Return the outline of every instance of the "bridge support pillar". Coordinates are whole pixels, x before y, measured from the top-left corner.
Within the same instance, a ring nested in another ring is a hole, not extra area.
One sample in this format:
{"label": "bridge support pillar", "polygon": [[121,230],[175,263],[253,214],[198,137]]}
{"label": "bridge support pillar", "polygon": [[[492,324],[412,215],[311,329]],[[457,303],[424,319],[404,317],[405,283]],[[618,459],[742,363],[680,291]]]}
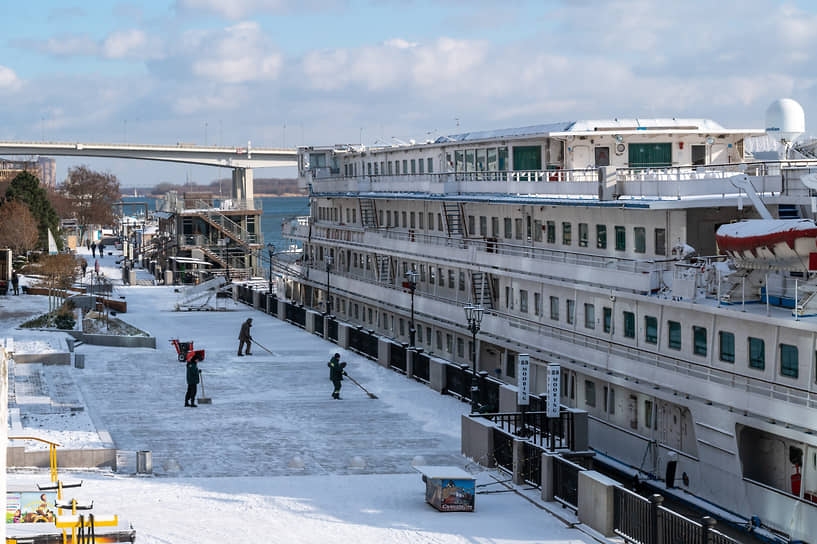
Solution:
{"label": "bridge support pillar", "polygon": [[235,200],[245,200],[252,201],[254,197],[253,169],[249,168],[234,168],[232,172],[232,192],[231,197]]}

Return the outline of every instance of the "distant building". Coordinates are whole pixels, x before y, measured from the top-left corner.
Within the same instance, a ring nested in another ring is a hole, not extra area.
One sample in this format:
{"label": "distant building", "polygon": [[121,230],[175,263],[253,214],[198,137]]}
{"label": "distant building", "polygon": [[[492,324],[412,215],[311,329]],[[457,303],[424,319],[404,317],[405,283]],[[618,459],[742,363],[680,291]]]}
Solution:
{"label": "distant building", "polygon": [[47,187],[54,188],[56,187],[56,160],[48,157],[39,157],[37,161],[40,170],[40,174],[39,178],[42,184]]}
{"label": "distant building", "polygon": [[46,157],[40,157],[36,160],[16,160],[0,159],[0,194],[4,194],[9,183],[21,172],[28,171],[38,178],[43,186],[52,188],[56,187],[56,163],[55,159]]}

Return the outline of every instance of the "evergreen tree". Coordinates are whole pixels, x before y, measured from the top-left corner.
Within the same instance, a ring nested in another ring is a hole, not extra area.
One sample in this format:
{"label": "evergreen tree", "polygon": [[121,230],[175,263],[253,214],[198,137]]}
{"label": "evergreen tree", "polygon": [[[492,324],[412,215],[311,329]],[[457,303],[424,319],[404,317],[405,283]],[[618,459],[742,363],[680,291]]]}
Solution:
{"label": "evergreen tree", "polygon": [[7,200],[17,200],[26,204],[38,224],[38,232],[39,236],[38,245],[42,248],[48,248],[48,230],[50,229],[54,235],[58,249],[62,250],[62,240],[59,234],[59,219],[53,207],[49,201],[45,189],[41,186],[37,177],[27,171],[19,173],[11,182],[5,194]]}

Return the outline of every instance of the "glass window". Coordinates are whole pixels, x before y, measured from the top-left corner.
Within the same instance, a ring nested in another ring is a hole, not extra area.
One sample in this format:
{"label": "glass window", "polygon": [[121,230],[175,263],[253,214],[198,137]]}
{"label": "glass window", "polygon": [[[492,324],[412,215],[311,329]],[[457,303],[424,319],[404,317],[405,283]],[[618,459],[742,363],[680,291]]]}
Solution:
{"label": "glass window", "polygon": [[433,159],[431,158],[427,158],[427,171],[429,174],[433,173]]}
{"label": "glass window", "polygon": [[597,235],[597,249],[606,249],[607,245],[607,236],[606,225],[597,224],[597,229],[596,227]]}
{"label": "glass window", "polygon": [[453,353],[453,338],[451,334],[446,334],[446,351],[449,353]]}
{"label": "glass window", "polygon": [[578,244],[581,247],[588,247],[588,223],[579,223],[578,228],[578,233],[579,237]]}
{"label": "glass window", "polygon": [[653,402],[650,400],[645,400],[644,405],[645,410],[644,411],[644,425],[648,428],[652,428],[653,424]]}
{"label": "glass window", "polygon": [[528,290],[520,290],[520,311],[523,313],[528,313]]}
{"label": "glass window", "polygon": [[465,171],[464,151],[460,150],[455,150],[455,172],[461,172]]}
{"label": "glass window", "polygon": [[542,310],[541,297],[540,293],[536,292],[538,293],[534,293],[534,311],[535,315],[539,316],[542,315]]}
{"label": "glass window", "polygon": [[610,414],[615,414],[615,390],[610,386],[608,395],[608,388],[606,385],[604,388],[604,406],[606,411]]}
{"label": "glass window", "polygon": [[512,238],[512,219],[510,218],[504,218],[504,236],[507,240],[508,239]]}
{"label": "glass window", "polygon": [[417,340],[418,344],[423,342],[423,327],[419,325],[416,329]]}
{"label": "glass window", "polygon": [[734,333],[723,331],[719,331],[719,344],[720,360],[725,362],[734,363],[735,359],[735,354]]}
{"label": "glass window", "polygon": [[455,271],[452,269],[448,269],[448,288],[453,289],[456,287],[455,284]]}
{"label": "glass window", "polygon": [[434,213],[429,211],[428,216],[428,220],[427,224],[428,230],[434,230]]}
{"label": "glass window", "polygon": [[595,308],[593,304],[584,303],[585,328],[590,329],[595,329]]}
{"label": "glass window", "polygon": [[615,249],[622,251],[626,249],[626,234],[625,227],[621,226],[615,226]]}
{"label": "glass window", "polygon": [[515,230],[515,238],[521,240],[523,237],[523,222],[521,218],[516,218],[515,220],[514,218]]}
{"label": "glass window", "polygon": [[505,307],[508,308],[512,308],[511,291],[509,286],[505,286]]}
{"label": "glass window", "polygon": [[442,287],[446,286],[445,285],[445,278],[444,269],[440,268],[438,270],[438,285]]}
{"label": "glass window", "polygon": [[703,356],[707,356],[707,332],[706,328],[697,326],[693,326],[693,348],[694,354]]}
{"label": "glass window", "polygon": [[491,230],[491,236],[495,238],[499,237],[499,218],[497,217],[492,217],[491,220],[492,229]]}
{"label": "glass window", "polygon": [[634,227],[634,251],[637,253],[646,253],[646,232],[644,227]]}
{"label": "glass window", "polygon": [[542,221],[538,220],[534,220],[534,230],[533,237],[534,235],[534,241],[542,242],[542,236],[543,226]]}
{"label": "glass window", "polygon": [[784,344],[780,344],[780,352],[781,366],[780,371],[781,375],[791,377],[797,379],[799,374],[798,365],[798,349],[796,346]]}
{"label": "glass window", "polygon": [[676,350],[680,350],[682,345],[681,330],[681,323],[673,321],[668,321],[668,347]]}
{"label": "glass window", "polygon": [[625,311],[623,312],[624,332],[624,336],[628,338],[635,338],[635,315],[633,312]]}
{"label": "glass window", "polygon": [[415,159],[411,159],[410,162],[411,174],[416,174],[416,163]]}
{"label": "glass window", "polygon": [[546,221],[546,241],[551,244],[555,244],[555,221]]}
{"label": "glass window", "polygon": [[507,171],[508,167],[508,151],[507,147],[499,147],[498,150],[498,171]]}
{"label": "glass window", "polygon": [[568,324],[573,324],[575,316],[575,301],[572,299],[566,299],[566,319]]}
{"label": "glass window", "polygon": [[402,211],[401,213],[402,221],[402,226],[403,228],[407,228],[407,213],[406,211]]}
{"label": "glass window", "polygon": [[418,173],[420,174],[424,174],[424,161],[421,157],[421,159],[418,159]]}
{"label": "glass window", "polygon": [[465,151],[465,168],[467,172],[473,172],[475,169],[475,153],[473,149],[469,149]]}
{"label": "glass window", "polygon": [[436,346],[438,350],[442,350],[442,332],[439,330],[436,331]]}
{"label": "glass window", "polygon": [[465,275],[464,271],[459,271],[458,280],[458,288],[461,292],[465,290]]}
{"label": "glass window", "polygon": [[652,316],[645,316],[645,342],[653,344],[657,344],[657,337],[658,333],[657,326],[657,318]]}
{"label": "glass window", "polygon": [[407,165],[408,161],[405,159],[403,160],[402,161],[402,172],[404,175],[407,174],[408,170]]}
{"label": "glass window", "polygon": [[596,407],[595,383],[590,380],[584,380],[585,386],[585,403],[587,406]]}
{"label": "glass window", "polygon": [[425,216],[423,212],[418,212],[418,228],[422,230],[423,228],[424,230],[424,218]]}
{"label": "glass window", "polygon": [[475,233],[475,218],[473,215],[469,215],[468,218],[468,234],[470,235],[474,235]]}
{"label": "glass window", "polygon": [[461,358],[465,357],[464,356],[464,342],[462,338],[461,337],[457,337],[457,356]]}
{"label": "glass window", "polygon": [[481,172],[486,170],[487,166],[487,149],[476,149],[476,170]]}
{"label": "glass window", "polygon": [[572,231],[571,233],[572,224],[568,222],[562,222],[562,245],[572,245]]}
{"label": "glass window", "polygon": [[559,301],[558,297],[550,296],[550,318],[553,320],[559,320]]}
{"label": "glass window", "polygon": [[610,333],[612,330],[612,309],[609,307],[603,307],[603,331],[606,333]]}
{"label": "glass window", "polygon": [[483,237],[487,237],[487,217],[485,216],[480,216],[479,221],[479,235]]}
{"label": "glass window", "polygon": [[487,148],[487,171],[495,171],[498,169],[497,164],[497,148]]}
{"label": "glass window", "polygon": [[655,255],[666,255],[666,230],[662,228],[656,228],[655,231]]}
{"label": "glass window", "polygon": [[437,213],[437,230],[441,232],[444,232],[443,222],[441,213]]}

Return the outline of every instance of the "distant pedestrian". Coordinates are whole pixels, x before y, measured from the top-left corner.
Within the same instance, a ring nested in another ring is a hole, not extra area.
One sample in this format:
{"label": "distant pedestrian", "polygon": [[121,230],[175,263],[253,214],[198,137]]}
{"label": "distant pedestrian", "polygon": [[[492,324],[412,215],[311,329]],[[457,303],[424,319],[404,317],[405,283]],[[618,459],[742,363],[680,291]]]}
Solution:
{"label": "distant pedestrian", "polygon": [[92,242],[90,248],[92,253],[92,257],[96,258],[96,247],[97,247],[95,242]]}
{"label": "distant pedestrian", "polygon": [[86,259],[82,258],[81,257],[80,264],[83,278],[86,275],[87,265],[88,264]]}
{"label": "distant pedestrian", "polygon": [[330,381],[334,384],[334,389],[331,397],[340,401],[340,394],[343,376],[346,375],[345,368],[347,364],[346,362],[340,362],[340,353],[335,353],[328,363],[330,370]]}
{"label": "distant pedestrian", "polygon": [[102,257],[104,253],[104,244],[102,240],[101,239],[98,245],[98,250],[100,257]]}
{"label": "distant pedestrian", "polygon": [[185,407],[197,407],[195,400],[197,389],[199,382],[198,357],[194,355],[191,360],[186,363],[186,373],[187,391],[185,397]]}
{"label": "distant pedestrian", "polygon": [[99,261],[95,259],[95,272],[97,276],[99,276],[100,268]]}
{"label": "distant pedestrian", "polygon": [[251,355],[251,346],[252,338],[250,333],[250,329],[252,325],[252,318],[248,318],[242,325],[240,331],[238,339],[240,340],[238,351],[238,356],[243,356],[242,349],[244,349],[246,355]]}
{"label": "distant pedestrian", "polygon": [[11,281],[13,289],[14,295],[19,295],[19,279],[17,274],[15,270],[12,273]]}
{"label": "distant pedestrian", "polygon": [[90,238],[87,238],[85,242],[86,248],[89,252],[90,251],[90,247],[91,243]]}

